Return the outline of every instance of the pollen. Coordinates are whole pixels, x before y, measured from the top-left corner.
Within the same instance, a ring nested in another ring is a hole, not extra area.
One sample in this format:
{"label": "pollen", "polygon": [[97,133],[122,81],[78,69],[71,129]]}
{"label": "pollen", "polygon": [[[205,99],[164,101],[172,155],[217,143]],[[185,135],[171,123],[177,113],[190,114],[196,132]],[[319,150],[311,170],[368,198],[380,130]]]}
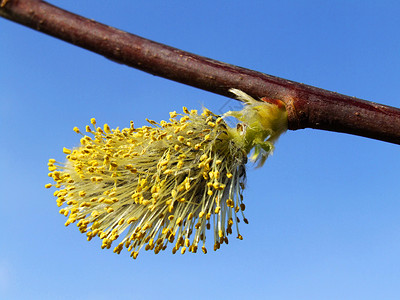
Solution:
{"label": "pollen", "polygon": [[[183,254],[189,252],[196,253],[199,247],[206,253],[206,235],[213,235],[214,250],[218,250],[223,243],[228,243],[228,235],[233,234],[233,227],[235,223],[237,238],[242,239],[238,224],[242,220],[247,223],[244,213],[243,193],[245,186],[247,156],[253,148],[257,159],[264,158],[273,150],[272,143],[267,140],[273,132],[265,133],[263,129],[246,132],[247,124],[243,117],[244,112],[229,112],[226,116],[233,116],[245,124],[232,128],[225,122],[225,115],[219,116],[206,109],[200,114],[195,110],[189,110],[184,106],[183,113],[171,112],[169,122],[146,119],[150,125],[134,128],[132,120],[127,128],[112,130],[108,124],[96,128],[96,121],[93,117],[86,129],[88,136],[82,134],[78,128],[74,127],[74,131],[83,135],[78,146],[71,150],[63,148],[67,160],[62,164],[53,159],[48,160],[49,176],[56,182],[45,184],[46,189],[54,187],[58,189],[54,194],[58,206],[63,206],[60,211],[67,219],[65,226],[75,223],[81,232],[87,235],[87,240],[98,238],[102,240],[102,249],[109,249],[115,241],[114,252],[118,254],[125,248],[135,260],[141,249],[150,250],[157,254],[171,243],[172,253],[179,251]],[[250,119],[256,126],[261,121]]]}

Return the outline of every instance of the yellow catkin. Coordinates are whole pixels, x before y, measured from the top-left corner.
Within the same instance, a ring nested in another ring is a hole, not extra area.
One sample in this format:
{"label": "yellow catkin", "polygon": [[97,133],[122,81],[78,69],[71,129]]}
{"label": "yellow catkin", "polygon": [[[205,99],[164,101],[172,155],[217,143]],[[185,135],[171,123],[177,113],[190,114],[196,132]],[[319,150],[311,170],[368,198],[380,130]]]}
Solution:
{"label": "yellow catkin", "polygon": [[[249,222],[244,216],[243,192],[245,181],[245,165],[247,161],[247,155],[254,146],[256,150],[254,160],[263,163],[273,142],[263,140],[276,134],[265,126],[265,116],[271,110],[278,115],[268,121],[273,125],[275,119],[282,123],[282,114],[278,114],[274,109],[252,101],[238,92],[234,92],[247,103],[243,111],[227,113],[245,124],[232,128],[221,117],[206,109],[200,114],[195,110],[183,109],[183,113],[171,112],[169,122],[165,121],[157,122],[147,119],[150,126],[135,128],[131,120],[129,128],[111,129],[107,123],[97,128],[95,118],[90,119],[91,126],[86,126],[87,136],[83,135],[78,146],[72,149],[62,148],[67,158],[65,163],[58,163],[54,158],[48,161],[49,175],[55,182],[46,184],[46,188],[54,187],[58,189],[54,194],[57,198],[57,205],[63,206],[59,212],[68,218],[65,225],[76,223],[80,231],[86,234],[88,240],[98,237],[102,240],[102,248],[110,249],[115,241],[114,253],[119,254],[124,247],[131,252],[131,256],[136,260],[140,249],[151,250],[156,254],[166,249],[168,244],[175,242],[172,252],[189,252],[196,253],[200,242],[202,252],[208,253],[204,245],[208,229],[212,231],[215,240],[214,249],[219,249],[221,244],[228,241],[227,236],[233,233],[233,225],[239,221],[239,214],[245,223]],[[251,122],[253,131],[243,132],[243,128],[248,128]],[[78,127],[73,127],[74,132],[82,134]],[[258,119],[261,110],[263,119]],[[242,239],[238,231],[237,238]]]}

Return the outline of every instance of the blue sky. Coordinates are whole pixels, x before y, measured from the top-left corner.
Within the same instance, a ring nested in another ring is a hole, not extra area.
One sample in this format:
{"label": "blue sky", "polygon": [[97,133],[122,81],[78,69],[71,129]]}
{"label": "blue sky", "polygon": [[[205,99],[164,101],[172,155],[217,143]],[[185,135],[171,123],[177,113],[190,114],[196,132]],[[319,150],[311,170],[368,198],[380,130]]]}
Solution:
{"label": "blue sky", "polygon": [[[143,125],[146,117],[156,120],[166,119],[169,111],[180,110],[182,106],[198,110],[203,105],[218,113],[238,106],[235,101],[147,74],[115,63],[100,56],[0,18],[0,123],[3,143],[0,149],[1,177],[0,226],[0,299],[157,299],[400,299],[400,199],[399,194],[400,146],[349,135],[307,129],[288,132],[279,140],[274,154],[261,169],[248,168],[248,188],[245,193],[246,215],[250,224],[241,226],[243,241],[232,239],[217,252],[174,255],[169,250],[157,255],[144,251],[134,262],[126,252],[119,255],[101,249],[98,241],[87,242],[75,227],[64,228],[65,218],[59,214],[52,192],[43,187],[48,182],[47,159],[63,160],[62,148],[76,146],[80,138],[71,130],[75,126],[82,128],[94,117],[103,125],[126,127],[132,119],[137,126]],[[400,107],[399,87],[400,77],[400,4],[396,1],[159,1],[89,1],[52,1],[56,5],[115,27],[185,50],[237,65],[349,95],[393,106]]]}

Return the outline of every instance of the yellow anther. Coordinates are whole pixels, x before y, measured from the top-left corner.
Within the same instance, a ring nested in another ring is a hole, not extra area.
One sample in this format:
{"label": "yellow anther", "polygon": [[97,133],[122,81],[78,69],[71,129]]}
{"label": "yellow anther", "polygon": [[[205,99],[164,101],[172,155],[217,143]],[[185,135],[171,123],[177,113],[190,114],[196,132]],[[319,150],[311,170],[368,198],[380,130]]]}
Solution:
{"label": "yellow anther", "polygon": [[71,154],[72,151],[71,150],[64,147],[63,149],[63,153],[67,154]]}
{"label": "yellow anther", "polygon": [[211,113],[211,111],[206,108],[205,107],[202,113],[203,116],[209,116]]}
{"label": "yellow anther", "polygon": [[106,209],[107,213],[111,213],[115,210],[111,207],[109,207]]}
{"label": "yellow anther", "polygon": [[103,129],[104,127],[104,132],[108,133],[107,134],[111,132],[111,130],[108,124],[104,124]]}
{"label": "yellow anther", "polygon": [[207,159],[208,157],[208,155],[206,154],[204,154],[200,157],[200,161],[203,161]]}
{"label": "yellow anther", "polygon": [[76,205],[77,203],[77,201],[73,200],[69,200],[68,202],[67,200],[67,205]]}
{"label": "yellow anther", "polygon": [[177,167],[179,169],[183,167],[184,163],[182,160],[178,161],[176,168]]}
{"label": "yellow anther", "polygon": [[127,220],[127,224],[130,224],[138,220],[137,219],[136,217],[132,217]]}
{"label": "yellow anther", "polygon": [[181,226],[183,222],[183,219],[180,217],[178,217],[176,221],[176,225],[179,226]]}
{"label": "yellow anther", "polygon": [[204,210],[203,212],[202,210],[199,214],[199,218],[202,218],[205,214]]}
{"label": "yellow anther", "polygon": [[204,254],[207,254],[207,250],[205,246],[202,246],[202,250]]}
{"label": "yellow anther", "polygon": [[86,192],[84,191],[80,191],[79,194],[80,197],[82,197],[86,196]]}
{"label": "yellow anther", "polygon": [[143,226],[142,230],[145,231],[150,228],[151,228],[152,224],[148,223],[147,223]]}
{"label": "yellow anther", "polygon": [[57,161],[54,159],[49,159],[49,163],[55,164],[54,163]]}
{"label": "yellow anther", "polygon": [[212,127],[213,129],[215,127],[215,123],[214,123],[210,121],[209,123],[208,121],[208,126]]}
{"label": "yellow anther", "polygon": [[146,121],[151,124],[153,125],[157,125],[157,122],[153,121],[155,120],[151,120],[147,118],[146,117]]}
{"label": "yellow anther", "polygon": [[123,244],[120,243],[119,245],[114,248],[113,252],[119,254],[120,254],[120,253],[123,248]]}
{"label": "yellow anther", "polygon": [[91,181],[95,182],[99,182],[103,181],[103,178],[98,176],[94,177],[91,177],[91,179],[90,177]]}
{"label": "yellow anther", "polygon": [[222,191],[223,190],[225,189],[226,185],[224,184],[219,184],[218,188],[217,189]]}
{"label": "yellow anther", "polygon": [[176,111],[171,112],[169,113],[170,117],[170,118],[174,118],[178,115]]}
{"label": "yellow anther", "polygon": [[194,216],[193,213],[189,213],[187,220],[190,221],[193,217]]}
{"label": "yellow anther", "polygon": [[243,239],[242,235],[238,234],[237,238],[241,240],[243,240]]}
{"label": "yellow anther", "polygon": [[169,221],[172,221],[174,219],[174,215],[170,215],[168,218]]}
{"label": "yellow anther", "polygon": [[227,199],[226,202],[227,206],[233,208],[234,206],[234,201],[231,199]]}
{"label": "yellow anther", "polygon": [[230,173],[227,173],[226,175],[228,179],[230,179],[234,176]]}
{"label": "yellow anther", "polygon": [[182,107],[184,113],[186,114],[190,114],[189,110],[184,106],[183,105],[183,109]]}
{"label": "yellow anther", "polygon": [[219,206],[218,205],[215,209],[215,214],[218,214],[220,211],[221,207]]}
{"label": "yellow anther", "polygon": [[50,188],[53,186],[51,185],[53,184],[49,183],[45,185],[45,188]]}
{"label": "yellow anther", "polygon": [[181,252],[181,254],[184,254],[186,250],[186,247],[182,247]]}
{"label": "yellow anther", "polygon": [[80,132],[80,131],[78,127],[74,127],[73,130],[74,131],[79,134]]}
{"label": "yellow anther", "polygon": [[178,138],[177,138],[179,142],[184,142],[185,140],[186,139],[182,136],[178,136]]}
{"label": "yellow anther", "polygon": [[180,119],[180,123],[184,123],[189,120],[189,116],[185,116]]}
{"label": "yellow anther", "polygon": [[168,159],[166,160],[160,161],[158,165],[161,167],[164,166],[168,165],[169,161]]}
{"label": "yellow anther", "polygon": [[186,247],[190,247],[190,241],[187,237],[185,240],[185,245]]}
{"label": "yellow anther", "polygon": [[92,166],[98,166],[99,165],[98,161],[94,160],[90,161],[89,160],[89,164]]}
{"label": "yellow anther", "polygon": [[90,122],[91,122],[92,125],[96,125],[96,119],[95,118],[91,118]]}

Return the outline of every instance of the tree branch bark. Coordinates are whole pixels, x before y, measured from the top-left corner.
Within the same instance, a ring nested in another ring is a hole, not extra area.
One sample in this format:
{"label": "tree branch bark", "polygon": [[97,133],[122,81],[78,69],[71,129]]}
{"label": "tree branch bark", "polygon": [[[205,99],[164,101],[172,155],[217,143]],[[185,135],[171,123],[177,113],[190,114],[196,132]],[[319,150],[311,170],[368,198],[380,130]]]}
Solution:
{"label": "tree branch bark", "polygon": [[233,98],[235,96],[228,91],[231,88],[237,88],[256,98],[266,97],[272,99],[279,99],[285,102],[288,112],[288,125],[291,130],[310,128],[353,134],[397,144],[400,144],[400,109],[355,98],[243,68],[231,65],[193,54],[146,39],[71,13],[40,0],[1,0],[0,7],[0,16],[99,54],[117,62],[136,68],[154,75],[159,76],[205,90]]}

